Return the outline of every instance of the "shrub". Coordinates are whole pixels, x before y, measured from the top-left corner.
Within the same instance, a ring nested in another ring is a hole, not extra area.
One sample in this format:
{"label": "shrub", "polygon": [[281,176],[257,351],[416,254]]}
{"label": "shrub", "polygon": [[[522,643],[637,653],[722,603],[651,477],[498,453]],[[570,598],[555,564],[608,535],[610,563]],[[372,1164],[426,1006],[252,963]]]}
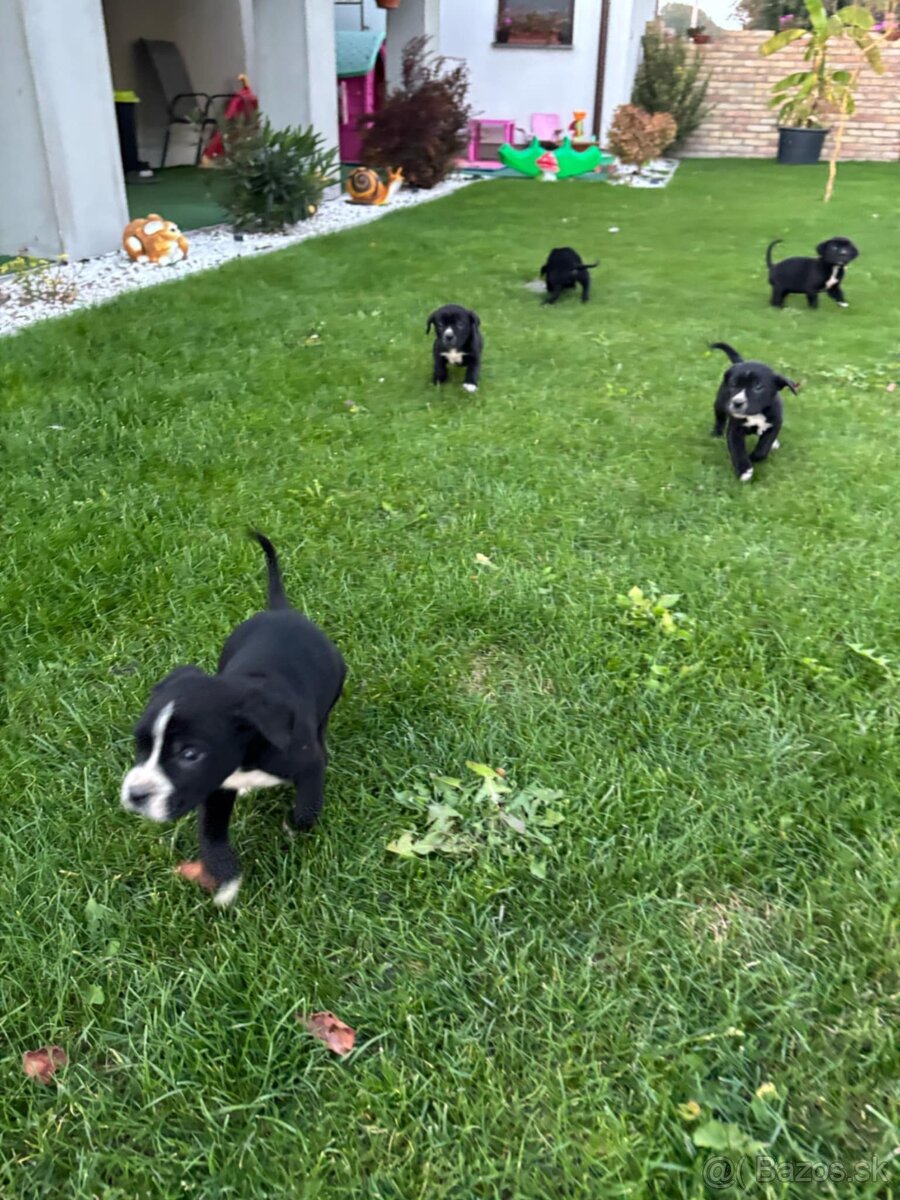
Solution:
{"label": "shrub", "polygon": [[448,68],[446,59],[427,52],[427,37],[417,37],[404,46],[401,85],[389,95],[381,109],[362,118],[364,128],[362,159],[370,166],[401,167],[408,186],[430,189],[447,176],[466,147],[470,109],[468,102],[469,79],[467,66],[462,62]]}
{"label": "shrub", "polygon": [[674,118],[668,113],[651,114],[634,105],[621,105],[615,112],[608,136],[609,146],[622,162],[639,167],[661,154],[664,148],[675,141],[678,131]]}
{"label": "shrub", "polygon": [[704,104],[710,79],[708,75],[702,75],[702,56],[681,39],[667,40],[658,27],[650,26],[642,39],[643,58],[637,70],[631,98],[632,104],[650,113],[669,113],[677,125],[677,137],[672,146],[682,145],[701,124],[711,110]]}
{"label": "shrub", "polygon": [[325,150],[323,139],[310,128],[274,130],[268,120],[241,119],[228,123],[224,131],[225,154],[220,174],[219,200],[230,214],[235,228],[240,230],[277,231],[315,214],[326,187],[335,182],[336,155],[334,150]]}

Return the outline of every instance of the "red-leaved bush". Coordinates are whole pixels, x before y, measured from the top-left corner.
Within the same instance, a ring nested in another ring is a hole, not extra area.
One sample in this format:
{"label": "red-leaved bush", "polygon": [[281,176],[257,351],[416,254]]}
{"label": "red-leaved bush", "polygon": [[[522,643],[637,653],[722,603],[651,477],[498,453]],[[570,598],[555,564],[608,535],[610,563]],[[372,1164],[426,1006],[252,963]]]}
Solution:
{"label": "red-leaved bush", "polygon": [[677,135],[677,125],[669,113],[649,113],[633,104],[620,105],[615,112],[608,136],[609,147],[623,163],[635,165],[639,167],[660,155],[664,149],[674,141]]}
{"label": "red-leaved bush", "polygon": [[460,62],[448,67],[447,59],[427,52],[428,37],[416,37],[404,46],[401,86],[390,93],[380,111],[361,118],[363,132],[362,157],[367,166],[402,168],[406,184],[413,187],[431,188],[444,179],[466,147],[470,109],[468,102],[469,77],[466,65]]}

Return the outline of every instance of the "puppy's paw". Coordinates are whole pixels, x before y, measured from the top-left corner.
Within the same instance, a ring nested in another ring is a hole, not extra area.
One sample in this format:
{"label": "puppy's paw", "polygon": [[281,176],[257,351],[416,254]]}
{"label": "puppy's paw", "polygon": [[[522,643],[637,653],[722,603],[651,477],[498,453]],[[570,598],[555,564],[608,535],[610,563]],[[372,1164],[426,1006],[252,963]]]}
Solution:
{"label": "puppy's paw", "polygon": [[845,301],[839,301],[837,306],[845,308],[849,307],[849,303]]}
{"label": "puppy's paw", "polygon": [[739,476],[739,481],[742,483],[746,483],[751,481],[753,477],[754,471],[752,467],[750,467]]}
{"label": "puppy's paw", "polygon": [[771,448],[773,452],[774,451],[780,449],[780,443],[777,438],[773,443]]}
{"label": "puppy's paw", "polygon": [[213,896],[213,902],[217,907],[224,908],[230,906],[235,900],[241,887],[241,877],[237,876],[221,886],[216,891]]}
{"label": "puppy's paw", "polygon": [[463,383],[463,389],[470,393],[475,393],[477,390],[477,385],[470,383]]}
{"label": "puppy's paw", "polygon": [[215,892],[217,888],[217,882],[209,873],[201,861],[185,861],[176,867],[176,873],[188,880],[197,884],[210,892]]}

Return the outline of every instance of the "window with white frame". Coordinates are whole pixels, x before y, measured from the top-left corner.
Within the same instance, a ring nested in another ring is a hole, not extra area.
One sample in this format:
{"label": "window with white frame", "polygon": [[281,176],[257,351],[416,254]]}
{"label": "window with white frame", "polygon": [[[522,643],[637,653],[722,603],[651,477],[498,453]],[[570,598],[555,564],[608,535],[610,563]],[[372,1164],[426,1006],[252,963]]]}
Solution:
{"label": "window with white frame", "polygon": [[571,46],[575,0],[498,0],[495,45],[524,46]]}

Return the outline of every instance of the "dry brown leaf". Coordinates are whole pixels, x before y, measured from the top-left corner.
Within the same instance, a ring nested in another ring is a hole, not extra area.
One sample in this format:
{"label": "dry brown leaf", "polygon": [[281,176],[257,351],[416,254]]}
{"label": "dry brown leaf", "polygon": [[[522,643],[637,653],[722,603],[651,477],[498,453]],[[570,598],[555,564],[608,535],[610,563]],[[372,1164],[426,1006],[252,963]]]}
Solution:
{"label": "dry brown leaf", "polygon": [[210,892],[214,892],[218,885],[200,861],[184,861],[176,867],[176,873],[188,880],[197,884]]}
{"label": "dry brown leaf", "polygon": [[309,1032],[335,1053],[342,1056],[349,1054],[355,1044],[356,1032],[329,1011],[324,1011],[312,1014],[307,1017],[297,1014],[297,1019],[301,1021]]}
{"label": "dry brown leaf", "polygon": [[56,1045],[35,1050],[24,1052],[22,1057],[24,1073],[42,1084],[49,1084],[56,1070],[69,1062],[68,1055],[62,1047]]}

